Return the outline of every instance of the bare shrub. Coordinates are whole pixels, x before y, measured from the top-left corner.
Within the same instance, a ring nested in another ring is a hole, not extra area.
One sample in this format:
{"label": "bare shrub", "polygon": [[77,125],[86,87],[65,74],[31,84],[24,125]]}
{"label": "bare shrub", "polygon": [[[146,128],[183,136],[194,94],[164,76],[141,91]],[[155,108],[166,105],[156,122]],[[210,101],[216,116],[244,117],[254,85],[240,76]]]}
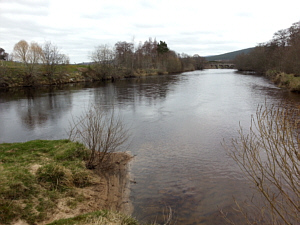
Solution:
{"label": "bare shrub", "polygon": [[92,105],[80,116],[76,118],[73,118],[70,124],[69,139],[72,141],[79,141],[92,151],[86,164],[87,168],[92,169],[96,167],[96,166],[105,167],[105,163],[109,160],[110,153],[118,151],[125,145],[128,140],[130,135],[128,129],[126,129],[119,116],[117,118],[113,109],[111,113],[106,112],[102,110],[98,106]]}
{"label": "bare shrub", "polygon": [[[250,130],[246,135],[241,127],[239,131],[239,138],[233,139],[230,146],[224,145],[229,154],[235,161],[246,176],[253,185],[255,192],[254,198],[249,201],[246,206],[241,204],[236,201],[237,211],[241,212],[245,219],[246,224],[300,224],[300,172],[299,127],[299,118],[300,114],[299,110],[273,106],[269,107],[266,104],[257,108],[256,117],[252,117]],[[228,223],[235,224],[234,222],[226,218]],[[262,199],[257,199],[258,195]]]}

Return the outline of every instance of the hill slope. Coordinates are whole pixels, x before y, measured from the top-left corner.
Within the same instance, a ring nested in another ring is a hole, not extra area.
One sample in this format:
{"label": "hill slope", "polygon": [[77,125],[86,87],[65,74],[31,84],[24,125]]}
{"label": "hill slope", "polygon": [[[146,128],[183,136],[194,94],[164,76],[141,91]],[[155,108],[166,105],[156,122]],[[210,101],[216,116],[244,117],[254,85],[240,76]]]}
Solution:
{"label": "hill slope", "polygon": [[246,54],[250,52],[250,51],[254,49],[253,47],[251,48],[249,48],[236,51],[231,52],[218,55],[204,57],[207,61],[211,61],[228,60],[232,60],[238,55],[242,54],[242,53]]}

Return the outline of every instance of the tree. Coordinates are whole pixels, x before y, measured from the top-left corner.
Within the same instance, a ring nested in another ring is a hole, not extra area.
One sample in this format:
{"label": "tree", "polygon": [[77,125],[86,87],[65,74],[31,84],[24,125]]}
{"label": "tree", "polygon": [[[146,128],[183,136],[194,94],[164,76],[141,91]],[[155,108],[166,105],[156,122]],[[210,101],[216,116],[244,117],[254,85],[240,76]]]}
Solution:
{"label": "tree", "polygon": [[62,66],[63,65],[69,64],[69,58],[65,54],[61,54],[56,45],[53,45],[49,40],[47,43],[46,41],[42,48],[43,52],[42,57],[43,64],[44,66],[45,74],[48,78],[48,79],[52,80],[55,74]]}
{"label": "tree", "polygon": [[258,45],[256,48],[246,55],[241,55],[236,57],[235,61],[236,67],[240,70],[248,70],[253,71],[264,74],[268,71],[272,71],[272,74],[280,73],[281,72],[290,73],[296,75],[300,75],[300,22],[298,22],[293,24],[290,28],[277,31],[274,35],[272,40],[266,43]]}
{"label": "tree", "polygon": [[124,41],[125,42],[117,42],[115,45],[115,50],[116,64],[121,67],[127,68],[129,73],[131,73],[133,69],[134,63],[134,45],[133,43],[129,43]]}
{"label": "tree", "polygon": [[180,58],[182,66],[182,70],[185,71],[190,71],[195,70],[194,63],[194,61],[192,57],[187,54],[183,53],[182,53]]}
{"label": "tree", "polygon": [[14,57],[24,63],[27,68],[28,66],[28,72],[33,72],[33,67],[34,69],[35,65],[41,61],[42,57],[43,54],[42,49],[39,44],[35,42],[31,42],[30,46],[25,40],[20,40],[14,47]]}
{"label": "tree", "polygon": [[292,46],[299,43],[300,39],[300,20],[299,22],[293,23],[291,27],[287,29],[288,37],[288,45],[291,46]]}
{"label": "tree", "polygon": [[30,45],[24,40],[20,40],[14,47],[14,56],[16,59],[21,61],[24,65],[25,69],[23,79],[24,85],[33,85],[35,81],[36,70],[39,65],[37,64],[41,61],[43,53],[42,49],[39,44],[35,42],[31,42]]}
{"label": "tree", "polygon": [[288,46],[286,51],[284,67],[284,71],[287,73],[292,73],[296,75],[300,75],[300,51],[299,53],[300,47],[300,22],[297,22],[292,25],[288,30],[287,28],[288,36]]}
{"label": "tree", "polygon": [[146,70],[149,69],[157,68],[158,67],[157,62],[158,64],[157,54],[158,56],[157,47],[157,43],[155,39],[153,42],[151,38],[148,38],[150,39],[146,41],[142,44],[143,43],[139,43],[139,45],[136,51],[135,52],[135,58],[137,62],[135,63],[136,67],[137,68]]}
{"label": "tree", "polygon": [[168,46],[167,46],[166,42],[162,41],[160,41],[157,45],[157,51],[159,54],[163,54],[168,52],[169,50]]}
{"label": "tree", "polygon": [[0,60],[8,60],[8,53],[6,53],[4,49],[0,47]]}
{"label": "tree", "polygon": [[[245,217],[247,224],[300,224],[300,153],[299,146],[300,142],[299,129],[299,120],[300,112],[296,109],[289,109],[282,107],[269,106],[264,106],[258,107],[255,118],[252,118],[252,123],[248,134],[245,134],[242,128],[239,130],[240,137],[231,141],[231,146],[224,145],[229,154],[239,166],[241,170],[253,185],[252,185],[261,200],[254,202],[257,199],[251,201],[252,204],[244,208],[238,203],[237,204],[239,210]],[[227,220],[234,225],[234,221]]]}
{"label": "tree", "polygon": [[196,70],[203,70],[205,66],[206,60],[205,62],[205,58],[201,57],[197,54],[195,54],[194,56],[193,54],[194,66]]}
{"label": "tree", "polygon": [[29,64],[32,72],[34,66],[40,62],[41,62],[43,56],[43,52],[41,47],[38,43],[34,42],[31,42],[29,49],[27,53],[27,64]]}
{"label": "tree", "polygon": [[14,55],[16,59],[22,61],[20,62],[26,63],[28,57],[27,57],[29,49],[29,44],[24,40],[19,41],[16,45],[15,43],[14,50]]}
{"label": "tree", "polygon": [[165,70],[169,73],[174,73],[181,72],[182,70],[182,68],[180,60],[177,55],[176,52],[172,51],[168,51],[165,55],[165,57],[160,57],[164,59],[161,60],[164,61],[165,66]]}
{"label": "tree", "polygon": [[114,52],[110,46],[106,45],[98,45],[92,53],[90,57],[91,59],[94,63],[93,65],[96,72],[99,78],[103,79],[107,79],[107,78],[112,76],[113,75],[114,67],[115,67],[114,62],[115,56]]}
{"label": "tree", "polygon": [[246,54],[242,54],[237,56],[234,61],[235,64],[237,69],[241,71],[254,71],[258,73],[263,74],[268,70],[270,61],[271,53],[270,48],[263,44],[260,44],[251,51],[250,53]]}

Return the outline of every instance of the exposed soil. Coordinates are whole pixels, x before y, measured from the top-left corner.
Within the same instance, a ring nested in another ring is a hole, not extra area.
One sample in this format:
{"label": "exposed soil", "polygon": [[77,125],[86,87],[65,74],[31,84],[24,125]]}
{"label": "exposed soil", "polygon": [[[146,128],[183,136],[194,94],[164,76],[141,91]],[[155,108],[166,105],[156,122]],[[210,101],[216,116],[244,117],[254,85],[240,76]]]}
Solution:
{"label": "exposed soil", "polygon": [[[93,185],[83,188],[75,188],[74,192],[81,194],[82,198],[81,202],[76,201],[76,205],[71,205],[74,198],[68,197],[58,200],[57,208],[53,212],[49,212],[47,216],[48,219],[38,224],[43,225],[54,221],[60,219],[73,217],[78,215],[103,209],[121,212],[128,215],[132,213],[133,208],[129,200],[129,184],[128,163],[133,157],[126,153],[112,153],[110,159],[110,168],[106,170],[98,168],[91,172],[93,179]],[[14,223],[16,225],[26,225],[27,223],[21,220],[19,220]],[[33,174],[39,167],[39,165],[34,165],[32,169]]]}

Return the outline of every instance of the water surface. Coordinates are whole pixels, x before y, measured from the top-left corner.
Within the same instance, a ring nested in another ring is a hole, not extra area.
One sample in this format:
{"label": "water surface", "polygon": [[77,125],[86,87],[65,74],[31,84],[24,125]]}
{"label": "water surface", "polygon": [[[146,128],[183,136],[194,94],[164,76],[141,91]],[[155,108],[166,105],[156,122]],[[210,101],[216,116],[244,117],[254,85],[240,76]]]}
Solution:
{"label": "water surface", "polygon": [[131,128],[132,140],[129,150],[136,156],[130,167],[131,176],[134,181],[131,185],[131,199],[134,206],[134,215],[143,222],[156,221],[161,222],[165,207],[171,207],[177,224],[224,224],[218,213],[219,208],[230,211],[233,204],[233,195],[239,199],[243,199],[252,194],[248,183],[232,159],[228,157],[221,143],[224,139],[228,141],[238,136],[239,122],[245,129],[249,128],[251,115],[254,115],[258,104],[275,104],[284,102],[293,106],[299,103],[300,96],[275,87],[271,82],[260,76],[238,74],[233,70],[205,70],[185,73],[177,75],[157,76],[138,79],[121,80],[114,83],[82,84],[66,85],[62,87],[47,87],[36,89],[15,89],[0,93],[0,142],[17,142],[35,139],[56,139],[67,138],[67,131],[71,117],[80,115],[90,103],[100,105],[106,110],[117,109],[126,124]]}

